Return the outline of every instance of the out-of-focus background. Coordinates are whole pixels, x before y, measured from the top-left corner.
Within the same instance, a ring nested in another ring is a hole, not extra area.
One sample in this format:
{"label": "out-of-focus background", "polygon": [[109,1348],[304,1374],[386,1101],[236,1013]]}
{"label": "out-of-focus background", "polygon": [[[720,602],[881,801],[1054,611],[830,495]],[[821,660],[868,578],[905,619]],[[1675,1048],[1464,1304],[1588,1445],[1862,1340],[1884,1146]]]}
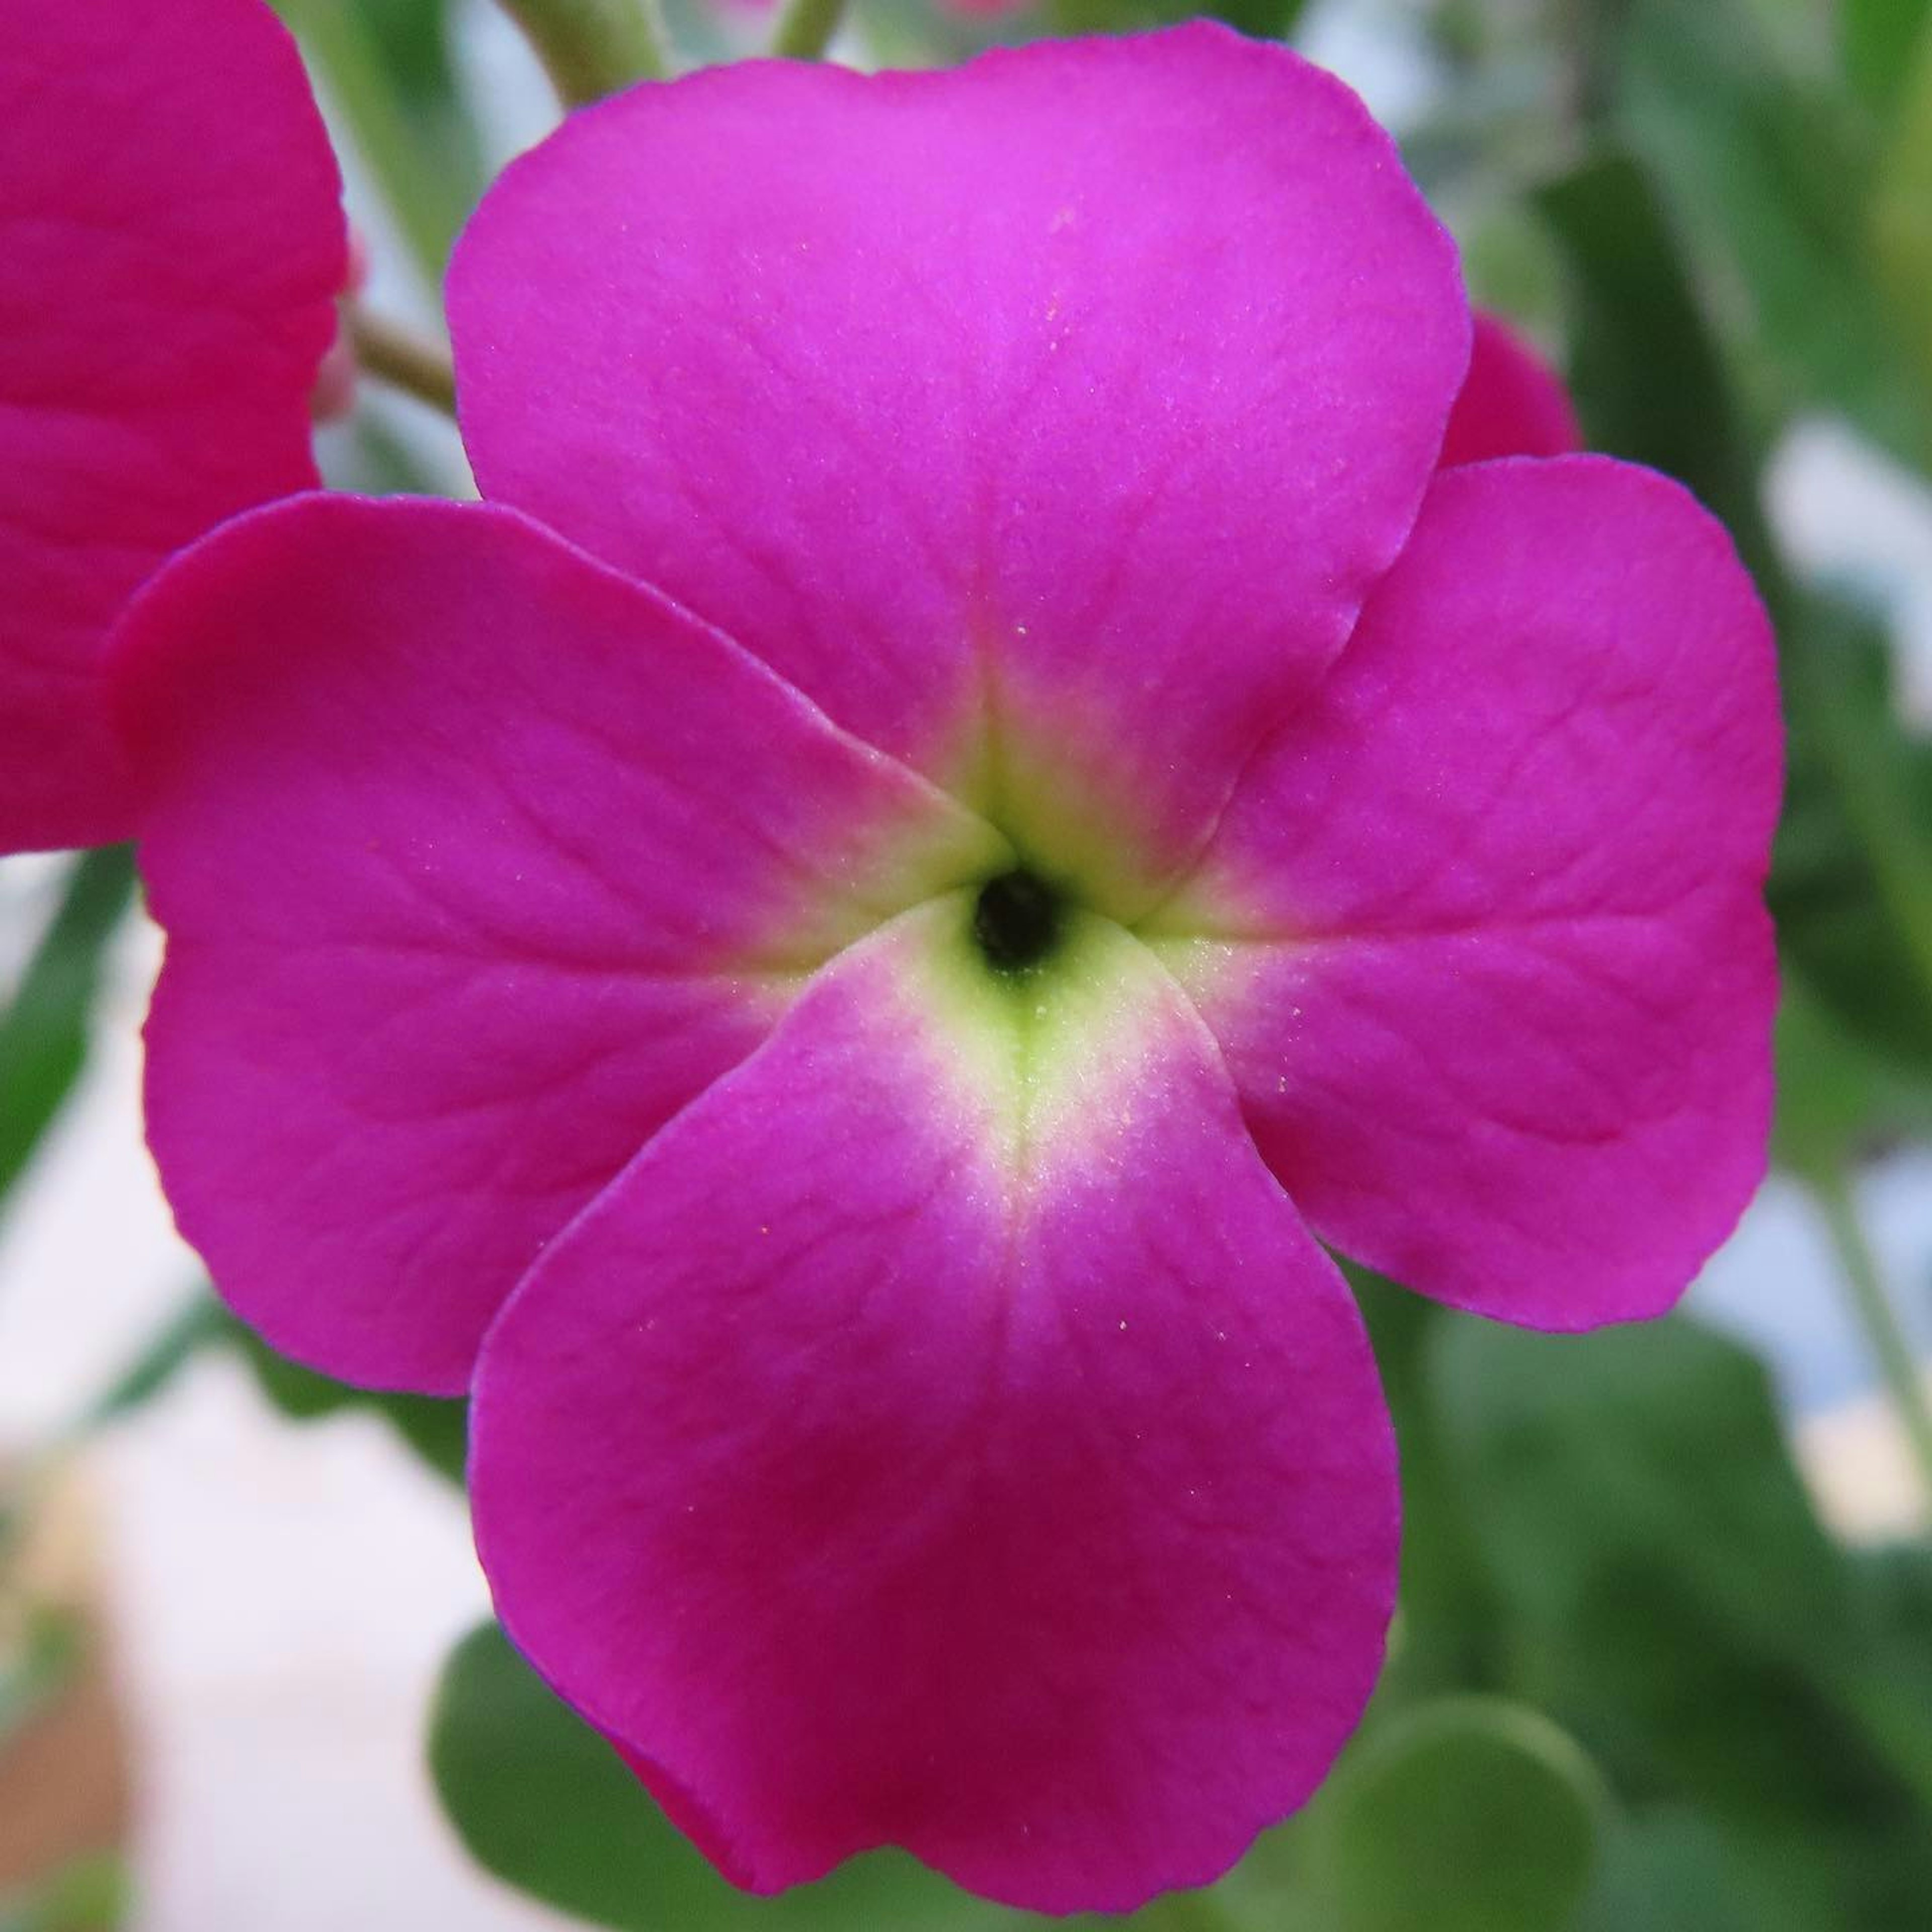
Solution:
{"label": "out-of-focus background", "polygon": [[[1779,1170],[1689,1298],[1695,1316],[1761,1358],[1802,1477],[1853,1575],[1907,1579],[1834,1643],[1858,1644],[1901,1604],[1918,1606],[1852,1702],[1881,1730],[1870,1790],[1818,1830],[1843,1836],[1916,1793],[1932,1822],[1932,1719],[1901,1715],[1932,1681],[1924,1462],[1900,1420],[1898,1360],[1932,1357],[1932,982],[1914,923],[1931,916],[1932,501],[1932,9],[1912,0],[1322,0],[1234,10],[1251,31],[1277,26],[1366,95],[1464,243],[1474,286],[1570,369],[1593,441],[1673,468],[1715,501],[1778,578],[1793,734],[1793,813],[1775,896],[1792,988]],[[159,947],[107,856],[86,878],[53,856],[0,863],[0,1891],[61,1868],[20,1925],[124,1924],[150,1932],[452,1927],[489,1932],[580,1923],[482,1870],[433,1789],[423,1742],[431,1697],[452,1647],[488,1612],[439,1417],[391,1414],[287,1377],[210,1318],[140,1144],[138,1028]],[[370,246],[370,305],[433,332],[440,327],[430,265],[482,183],[556,117],[541,68],[490,0],[286,0],[345,155],[353,218]],[[1617,1788],[1622,1876],[1551,1918],[1456,1918],[1474,1927],[1665,1923],[1607,1905],[1687,1817],[1708,1824],[1720,1853],[1669,1865],[1683,1924],[1908,1931],[1932,1918],[1914,1872],[1864,1894],[1827,1856],[1727,1918],[1698,1906],[1697,1883],[1806,1819],[1747,1820],[1722,1771],[1726,1754],[1788,1748],[1803,1726],[1712,1736],[1710,1758],[1637,1732],[1668,1718],[1540,1671],[1428,1648],[1438,1552],[1425,1550],[1408,1622],[1436,1690],[1520,1697],[1574,1732]],[[992,14],[869,0],[850,15],[836,51],[861,64],[950,60],[990,40],[1154,18],[1105,0]],[[331,478],[360,488],[464,488],[460,446],[434,412],[371,383],[350,421],[321,432]],[[1757,1492],[1692,1454],[1673,1468],[1724,1574],[1696,1597],[1711,1618],[1779,1592],[1796,1544],[1754,1543]],[[670,26],[691,61],[757,47],[772,21],[747,0],[682,0]],[[1691,1672],[1683,1699],[1796,1700],[1782,1650],[1753,1640],[1736,1673]],[[370,165],[371,115],[403,116],[416,182]],[[1407,1415],[1404,1367],[1390,1372],[1412,1466],[1435,1454]],[[1637,1406],[1628,1426],[1648,1445],[1672,1426]],[[1318,1917],[1252,1916],[1224,1922],[1320,1927]]]}

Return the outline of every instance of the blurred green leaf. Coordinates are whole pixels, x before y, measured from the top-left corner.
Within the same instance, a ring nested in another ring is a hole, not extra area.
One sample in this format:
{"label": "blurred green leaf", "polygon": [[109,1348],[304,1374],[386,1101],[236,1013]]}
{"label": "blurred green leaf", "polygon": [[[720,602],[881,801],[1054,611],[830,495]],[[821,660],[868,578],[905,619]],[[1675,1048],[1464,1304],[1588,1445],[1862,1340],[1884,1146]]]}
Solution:
{"label": "blurred green leaf", "polygon": [[162,1326],[154,1331],[131,1362],[88,1407],[78,1426],[83,1431],[98,1427],[135,1411],[163,1391],[184,1366],[207,1345],[230,1339],[234,1320],[207,1290],[198,1288]]}
{"label": "blurred green leaf", "polygon": [[[1870,203],[1870,236],[1885,298],[1919,392],[1932,387],[1932,24],[1927,24],[1918,35],[1916,51],[1904,62],[1894,124],[1888,132]],[[1917,452],[1922,467],[1932,466],[1932,440]]]}
{"label": "blurred green leaf", "polygon": [[1737,417],[1722,358],[1685,271],[1674,234],[1648,176],[1630,156],[1607,150],[1540,189],[1534,200],[1558,242],[1569,270],[1572,382],[1589,447],[1651,465],[1682,480],[1728,524],[1754,570],[1769,561],[1769,545],[1756,498],[1754,462]]}
{"label": "blurred green leaf", "polygon": [[1909,1654],[1916,1680],[1932,1690],[1932,1546],[1922,1541],[1882,1546],[1858,1552],[1853,1561],[1857,1585],[1886,1642],[1898,1652]]}
{"label": "blurred green leaf", "polygon": [[34,1604],[26,1614],[24,1628],[0,1654],[0,1750],[4,1750],[8,1741],[58,1696],[79,1669],[85,1654],[86,1634],[83,1626],[70,1612],[56,1606]]}
{"label": "blurred green leaf", "polygon": [[1612,1728],[1634,1719],[1652,1730],[1659,1701],[1674,1688],[1656,1673],[1720,1630],[1738,1654],[1804,1670],[1851,1623],[1849,1584],[1787,1454],[1766,1372],[1749,1354],[1682,1317],[1577,1337],[1550,1337],[1465,1318],[1438,1332],[1432,1364],[1448,1440],[1480,1503],[1474,1519],[1539,1673],[1566,1705],[1579,1701]]}
{"label": "blurred green leaf", "polygon": [[1882,632],[1856,611],[1814,596],[1798,596],[1772,579],[1768,589],[1777,600],[1787,727],[1787,783],[1768,895],[1783,950],[1848,1030],[1876,1050],[1922,1071],[1932,1067],[1932,748],[1906,734],[1892,696],[1892,662]]}
{"label": "blurred green leaf", "polygon": [[1336,1932],[1567,1932],[1591,1884],[1610,1810],[1608,1790],[1576,1744],[1537,1713],[1499,1700],[1463,1697],[1424,1705],[1383,1727],[1349,1755],[1310,1816],[1311,1868]]}
{"label": "blurred green leaf", "polygon": [[347,1412],[364,1412],[382,1417],[424,1461],[459,1486],[464,1480],[467,1405],[466,1401],[356,1388],[298,1364],[277,1352],[232,1314],[204,1284],[153,1334],[131,1362],[83,1412],[74,1427],[83,1433],[134,1411],[163,1391],[187,1364],[208,1346],[230,1347],[239,1354],[264,1396],[287,1418],[300,1424]]}
{"label": "blurred green leaf", "polygon": [[1618,44],[1616,123],[1661,182],[1704,282],[1724,306],[1734,344],[1747,353],[1755,388],[1784,414],[1798,406],[1830,406],[1911,462],[1932,459],[1932,408],[1902,355],[1876,279],[1868,248],[1867,214],[1874,160],[1862,118],[1826,74],[1798,71],[1744,0],[1628,0]]}
{"label": "blurred green leaf", "polygon": [[0,1899],[0,1932],[112,1932],[123,1923],[131,1906],[128,1871],[117,1856],[106,1853],[89,1856],[70,1864],[27,1894],[10,1894]]}
{"label": "blurred green leaf", "polygon": [[1047,0],[1046,13],[1056,32],[1069,34],[1130,32],[1197,17],[1216,18],[1252,37],[1260,39],[1285,39],[1292,33],[1306,8],[1308,0]]}
{"label": "blurred green leaf", "polygon": [[1862,1605],[1786,1454],[1765,1372],[1748,1353],[1680,1317],[1641,1327],[1556,1339],[1465,1321],[1442,1330],[1433,1362],[1448,1437],[1479,1505],[1473,1517],[1504,1593],[1516,1689],[1571,1730],[1632,1798],[1692,1803],[1744,1845],[1755,1868],[1820,1924],[1888,1932],[1922,1916],[1932,1898],[1932,1840],[1913,1786],[1918,1766],[1867,1722],[1865,1693],[1875,1663]]}
{"label": "blurred green leaf", "polygon": [[60,904],[12,1000],[0,1016],[0,1200],[4,1199],[74,1086],[86,1060],[92,1012],[99,988],[102,958],[131,900],[135,879],[131,849],[118,846],[91,852],[73,862]]}
{"label": "blurred green leaf", "polygon": [[1932,0],[1839,0],[1839,22],[1845,71],[1859,95],[1882,117],[1888,117],[1912,70],[1914,58],[1932,20]]}
{"label": "blurred green leaf", "polygon": [[278,1354],[246,1326],[223,1310],[220,1319],[226,1337],[238,1350],[265,1395],[286,1416],[299,1423],[358,1411],[376,1414],[388,1423],[424,1462],[458,1486],[463,1483],[466,1452],[467,1404],[464,1400],[357,1389],[300,1365]]}
{"label": "blurred green leaf", "polygon": [[1560,266],[1546,225],[1516,200],[1499,200],[1482,206],[1458,225],[1464,272],[1472,304],[1507,316],[1534,338],[1562,341],[1564,335]]}
{"label": "blurred green leaf", "polygon": [[1915,1767],[1919,1791],[1932,1795],[1932,1546],[1923,1541],[1858,1552],[1853,1559],[1853,1576],[1865,1616],[1870,1664],[1860,1674],[1858,1695],[1869,1728],[1886,1740],[1896,1756]]}
{"label": "blurred green leaf", "polygon": [[370,42],[400,90],[418,110],[444,109],[457,98],[457,83],[451,55],[449,0],[347,0],[364,23]]}
{"label": "blurred green leaf", "polygon": [[430,290],[438,292],[453,239],[481,194],[483,173],[472,127],[448,64],[444,30],[442,0],[272,0],[278,12],[298,39],[326,105],[332,108],[392,214]]}
{"label": "blurred green leaf", "polygon": [[1399,1608],[1377,1707],[1452,1690],[1492,1688],[1502,1668],[1496,1649],[1502,1621],[1490,1573],[1469,1517],[1473,1498],[1444,1454],[1427,1373],[1430,1338],[1437,1328],[1454,1318],[1438,1305],[1354,1265],[1345,1268],[1364,1315],[1398,1439],[1402,1482],[1404,1519]]}
{"label": "blurred green leaf", "polygon": [[766,1900],[730,1886],[668,1822],[608,1744],[557,1701],[490,1623],[472,1632],[450,1656],[436,1696],[428,1747],[434,1776],[445,1808],[471,1852],[497,1876],[564,1910],[623,1932],[783,1932],[784,1928],[845,1932],[876,1927],[894,1932],[979,1932],[1036,1922],[970,1898],[900,1854],[872,1853],[850,1863],[826,1880]]}
{"label": "blurred green leaf", "polygon": [[1772,1154],[1778,1166],[1814,1180],[1834,1179],[1897,1141],[1932,1129],[1932,1087],[1914,1078],[1894,1060],[1868,1050],[1837,1024],[1801,981],[1787,976],[1780,1002],[1776,1040],[1777,1108]]}
{"label": "blurred green leaf", "polygon": [[1683,1808],[1663,1808],[1628,1822],[1610,1838],[1593,1892],[1574,1932],[1842,1932],[1842,1928],[1763,1880],[1744,1850],[1706,1819]]}

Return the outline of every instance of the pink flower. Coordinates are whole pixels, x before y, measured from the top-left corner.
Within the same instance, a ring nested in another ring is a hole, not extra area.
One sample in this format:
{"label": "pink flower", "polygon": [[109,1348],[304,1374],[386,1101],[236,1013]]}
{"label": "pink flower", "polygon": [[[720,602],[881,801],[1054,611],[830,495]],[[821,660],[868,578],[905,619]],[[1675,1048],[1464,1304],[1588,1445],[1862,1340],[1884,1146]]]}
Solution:
{"label": "pink flower", "polygon": [[8,119],[0,154],[0,226],[6,254],[0,307],[0,851],[94,843],[128,836],[135,815],[123,758],[108,723],[99,670],[107,632],[125,601],[160,561],[236,511],[314,484],[307,402],[344,280],[345,241],[335,164],[293,44],[261,0],[7,0],[0,8],[0,94]]}
{"label": "pink flower", "polygon": [[633,92],[580,115],[496,186],[462,244],[451,291],[466,436],[488,506],[309,500],[246,518],[173,568],[144,601],[119,670],[120,705],[153,800],[144,862],[170,950],[150,1028],[150,1133],[182,1223],[236,1306],[284,1349],[356,1381],[474,1395],[472,1483],[481,1552],[513,1636],[734,1880],[773,1891],[890,1841],[991,1897],[1043,1910],[1117,1909],[1213,1877],[1318,1783],[1375,1682],[1396,1582],[1394,1448],[1361,1325],[1324,1240],[1459,1305],[1557,1329],[1656,1313],[1729,1230],[1763,1166],[1774,969],[1760,890],[1780,773],[1767,626],[1724,532],[1671,482],[1594,457],[1436,467],[1471,330],[1453,250],[1352,95],[1287,53],[1201,26],[1133,40],[1036,45],[936,74],[746,65]]}

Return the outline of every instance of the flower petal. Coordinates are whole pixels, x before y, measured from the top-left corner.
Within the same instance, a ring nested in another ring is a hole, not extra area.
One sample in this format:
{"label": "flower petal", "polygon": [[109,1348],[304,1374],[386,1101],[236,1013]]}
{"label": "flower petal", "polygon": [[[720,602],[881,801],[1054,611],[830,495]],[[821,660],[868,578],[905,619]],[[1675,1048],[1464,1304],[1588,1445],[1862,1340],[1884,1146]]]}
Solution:
{"label": "flower petal", "polygon": [[970,985],[968,895],[910,912],[827,968],[762,1049],[680,1117],[546,1256],[486,1340],[472,1411],[472,1484],[479,1545],[506,1628],[553,1684],[629,1751],[739,1883],[776,1891],[881,1841],[902,1845],[978,1893],[1035,1910],[1128,1910],[1160,1888],[1204,1883],[1310,1792],[1358,1718],[1379,1664],[1398,1540],[1393,1444],[1364,1334],[1346,1288],[1255,1156],[1211,1040],[1145,949],[1106,921],[1088,922],[1058,976],[1018,982],[1009,1025]]}
{"label": "flower petal", "polygon": [[927,784],[833,730],[796,694],[718,635],[512,513],[476,506],[308,497],[240,520],[165,572],[132,614],[115,680],[148,806],[142,868],[170,944],[148,1030],[148,1135],[181,1226],[237,1309],[284,1350],[353,1381],[445,1391],[463,1388],[483,1326],[542,1246],[677,1108],[753,1047],[822,958],[898,908],[1004,861],[1001,842]]}
{"label": "flower petal", "polygon": [[1321,698],[1257,760],[1198,876],[1160,917],[1168,931],[1204,934],[1162,948],[1222,1041],[1262,1150],[1324,1239],[1419,1289],[1486,1313],[1557,1329],[1653,1313],[1669,1305],[1730,1228],[1764,1169],[1775,974],[1761,890],[1780,787],[1780,734],[1768,623],[1724,531],[1673,483],[1636,468],[1582,457],[1448,472]]}
{"label": "flower petal", "polygon": [[[578,115],[492,190],[458,250],[450,289],[465,435],[486,495],[522,507],[718,623],[854,730],[1049,848],[1096,818],[1125,824],[1153,874],[1198,844],[1266,712],[1319,675],[1412,522],[1467,356],[1468,321],[1453,248],[1355,98],[1288,52],[1199,23],[1162,34],[1000,50],[950,71],[862,76],[832,68],[753,62],[635,89]],[[1124,916],[1132,880],[1088,883]],[[1078,872],[1094,852],[1035,851]]]}
{"label": "flower petal", "polygon": [[313,484],[308,398],[318,364],[332,337],[347,245],[334,160],[292,41],[260,0],[8,0],[0,8],[0,96],[8,110],[0,143],[0,851],[98,842],[130,836],[134,819],[127,772],[108,724],[98,671],[108,629],[128,596],[162,560],[235,511]]}
{"label": "flower petal", "polygon": [[1574,406],[1563,382],[1536,351],[1498,318],[1479,311],[1475,316],[1469,368],[1449,421],[1440,461],[1444,468],[1513,455],[1551,457],[1576,452],[1583,442]]}

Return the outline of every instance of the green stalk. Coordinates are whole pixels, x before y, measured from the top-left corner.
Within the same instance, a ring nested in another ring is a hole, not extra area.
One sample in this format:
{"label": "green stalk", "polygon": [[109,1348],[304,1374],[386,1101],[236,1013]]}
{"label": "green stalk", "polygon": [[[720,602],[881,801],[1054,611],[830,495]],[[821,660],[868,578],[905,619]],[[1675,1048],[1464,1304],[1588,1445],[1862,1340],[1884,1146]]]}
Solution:
{"label": "green stalk", "polygon": [[1932,1502],[1932,1403],[1929,1405],[1919,1367],[1880,1278],[1877,1264],[1844,1173],[1838,1172],[1812,1178],[1810,1184],[1828,1233],[1856,1317],[1870,1346],[1917,1467],[1926,1499]]}
{"label": "green stalk", "polygon": [[664,48],[648,0],[497,0],[528,39],[566,108],[586,105],[641,80],[664,78],[668,69]]}
{"label": "green stalk", "polygon": [[786,0],[772,40],[772,52],[778,57],[806,60],[822,59],[843,17],[845,0]]}
{"label": "green stalk", "polygon": [[448,350],[391,319],[374,314],[358,303],[346,308],[344,319],[359,370],[454,418],[456,411],[454,366]]}

